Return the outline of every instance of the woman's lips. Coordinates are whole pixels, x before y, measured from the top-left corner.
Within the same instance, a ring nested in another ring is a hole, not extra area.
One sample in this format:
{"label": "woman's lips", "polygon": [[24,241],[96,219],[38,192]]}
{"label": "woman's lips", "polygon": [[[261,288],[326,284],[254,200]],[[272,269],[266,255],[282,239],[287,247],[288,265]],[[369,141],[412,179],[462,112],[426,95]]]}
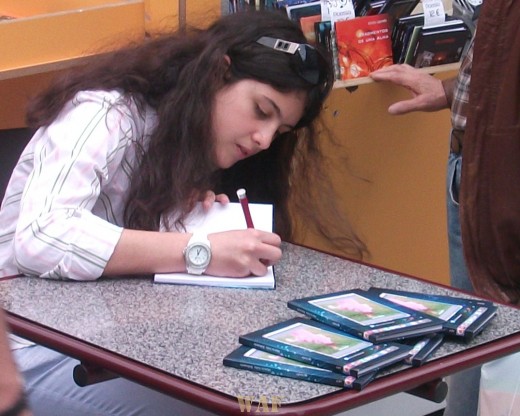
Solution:
{"label": "woman's lips", "polygon": [[248,149],[240,145],[237,145],[239,152],[241,157],[244,158],[248,157],[251,153]]}

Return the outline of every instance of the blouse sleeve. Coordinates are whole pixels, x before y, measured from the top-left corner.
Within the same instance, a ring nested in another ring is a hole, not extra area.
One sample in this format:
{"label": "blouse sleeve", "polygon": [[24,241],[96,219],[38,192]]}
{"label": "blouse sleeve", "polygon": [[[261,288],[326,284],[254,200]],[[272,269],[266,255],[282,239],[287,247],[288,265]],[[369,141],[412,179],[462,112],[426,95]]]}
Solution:
{"label": "blouse sleeve", "polygon": [[39,132],[40,136],[34,146],[34,168],[27,181],[22,198],[18,223],[14,240],[14,255],[16,264],[21,272],[46,278],[84,280],[94,280],[101,275],[122,233],[122,228],[92,213],[92,209],[100,197],[104,183],[109,182],[112,170],[108,167],[120,165],[135,128],[130,108],[122,103],[118,93],[86,92],[79,94],[66,107],[52,124]]}

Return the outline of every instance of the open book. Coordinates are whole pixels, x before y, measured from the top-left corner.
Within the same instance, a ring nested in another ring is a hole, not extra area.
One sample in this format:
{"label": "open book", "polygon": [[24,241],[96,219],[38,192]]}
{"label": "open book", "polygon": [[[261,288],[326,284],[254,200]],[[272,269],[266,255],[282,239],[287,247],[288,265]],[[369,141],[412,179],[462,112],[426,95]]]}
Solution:
{"label": "open book", "polygon": [[[200,230],[208,234],[216,232],[246,228],[245,218],[240,203],[230,203],[225,205],[216,202],[207,213],[204,213],[200,204],[194,209],[189,218],[185,222],[186,228],[188,232]],[[222,277],[207,275],[203,275],[199,276],[186,273],[166,273],[156,274],[153,282],[160,283],[182,284],[244,288],[275,289],[275,283],[274,270],[272,266],[268,268],[268,271],[265,276],[254,276],[242,278]],[[249,207],[256,229],[267,231],[272,231],[273,227],[273,206],[270,204],[254,204],[250,203]]]}

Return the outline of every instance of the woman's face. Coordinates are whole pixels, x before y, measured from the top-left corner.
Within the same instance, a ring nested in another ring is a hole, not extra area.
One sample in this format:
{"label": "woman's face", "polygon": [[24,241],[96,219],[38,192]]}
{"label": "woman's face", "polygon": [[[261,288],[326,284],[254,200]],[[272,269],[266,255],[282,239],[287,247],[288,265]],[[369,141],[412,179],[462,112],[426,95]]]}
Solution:
{"label": "woman's face", "polygon": [[283,93],[276,90],[267,84],[252,80],[242,80],[223,88],[216,95],[214,103],[213,128],[216,165],[220,168],[228,168],[237,162],[268,148],[278,134],[290,131],[302,118],[305,105],[306,94],[302,91]]}

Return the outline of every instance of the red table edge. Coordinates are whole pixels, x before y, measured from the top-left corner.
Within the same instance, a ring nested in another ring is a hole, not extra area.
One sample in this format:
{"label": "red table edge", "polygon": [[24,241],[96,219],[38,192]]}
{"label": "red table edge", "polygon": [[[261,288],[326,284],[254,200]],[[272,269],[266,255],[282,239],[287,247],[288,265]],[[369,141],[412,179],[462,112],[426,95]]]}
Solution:
{"label": "red table edge", "polygon": [[[8,324],[13,333],[94,366],[106,369],[121,376],[170,395],[189,403],[223,415],[244,414],[239,407],[237,398],[197,384],[95,346],[28,320],[6,311]],[[412,368],[376,380],[360,392],[348,390],[336,392],[302,402],[291,404],[283,404],[276,410],[279,415],[330,414],[351,409],[396,393],[407,391],[430,381],[467,368],[516,352],[520,350],[520,332],[483,345],[478,346],[426,364],[422,367]],[[347,398],[348,404],[344,406]]]}

